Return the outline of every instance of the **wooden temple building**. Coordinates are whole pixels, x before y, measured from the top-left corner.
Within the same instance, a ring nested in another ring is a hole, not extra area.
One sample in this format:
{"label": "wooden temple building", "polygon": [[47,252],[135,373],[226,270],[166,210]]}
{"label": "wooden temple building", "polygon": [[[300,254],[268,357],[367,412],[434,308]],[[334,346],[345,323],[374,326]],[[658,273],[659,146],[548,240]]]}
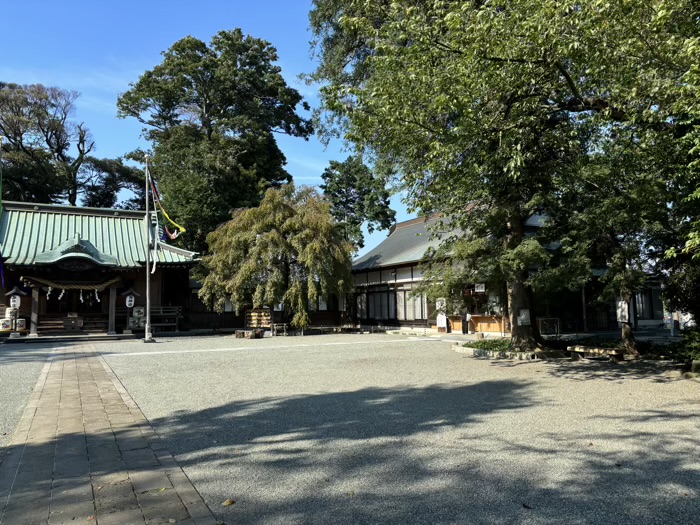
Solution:
{"label": "wooden temple building", "polygon": [[[30,336],[71,332],[105,333],[112,334],[131,329],[139,330],[138,317],[146,303],[146,220],[144,211],[133,211],[12,202],[3,202],[0,219],[0,254],[3,264],[3,289],[0,295],[0,318],[4,318],[12,295],[19,295],[21,300],[18,313],[20,321],[18,327]],[[151,276],[152,325],[156,331],[160,327],[178,331],[183,307],[190,301],[189,270],[196,262],[195,253],[165,244],[157,238],[155,217],[151,216],[151,261],[156,261]],[[126,299],[130,295],[135,298],[134,308],[127,308]]]}

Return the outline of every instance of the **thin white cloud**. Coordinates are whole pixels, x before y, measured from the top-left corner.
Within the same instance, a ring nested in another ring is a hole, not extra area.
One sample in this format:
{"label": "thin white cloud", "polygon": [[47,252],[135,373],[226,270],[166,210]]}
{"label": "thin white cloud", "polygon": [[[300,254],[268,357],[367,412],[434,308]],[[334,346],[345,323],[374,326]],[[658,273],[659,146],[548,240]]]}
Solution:
{"label": "thin white cloud", "polygon": [[320,178],[320,174],[325,170],[329,163],[327,160],[323,159],[307,157],[300,158],[298,157],[288,157],[288,165],[293,166],[297,166],[303,168],[307,170],[313,171],[319,173],[318,178]]}
{"label": "thin white cloud", "polygon": [[[116,103],[118,95],[128,89],[129,83],[137,80],[144,70],[131,66],[125,67],[115,62],[111,69],[104,66],[88,70],[83,69],[23,68],[15,68],[0,66],[0,81],[22,84],[42,84],[48,86],[55,86],[65,89],[77,91],[81,95],[78,99],[76,104],[79,110],[87,110],[116,116]],[[108,59],[109,64],[117,61]]]}
{"label": "thin white cloud", "polygon": [[63,68],[59,69],[47,68],[43,69],[33,68],[9,68],[5,66],[0,66],[0,77],[3,81],[24,84],[40,83],[78,91],[82,93],[87,92],[118,93],[127,89],[130,82],[135,82],[145,69],[131,67],[125,68],[112,68],[106,69],[102,67],[89,70],[80,69],[74,70]]}
{"label": "thin white cloud", "polygon": [[105,113],[116,117],[117,111],[116,100],[116,96],[112,97],[99,97],[88,95],[81,95],[81,96],[76,103],[79,115],[84,110],[86,110],[94,112]]}
{"label": "thin white cloud", "polygon": [[309,176],[299,176],[293,175],[293,179],[296,181],[308,181],[309,183],[320,184],[324,181],[321,177]]}

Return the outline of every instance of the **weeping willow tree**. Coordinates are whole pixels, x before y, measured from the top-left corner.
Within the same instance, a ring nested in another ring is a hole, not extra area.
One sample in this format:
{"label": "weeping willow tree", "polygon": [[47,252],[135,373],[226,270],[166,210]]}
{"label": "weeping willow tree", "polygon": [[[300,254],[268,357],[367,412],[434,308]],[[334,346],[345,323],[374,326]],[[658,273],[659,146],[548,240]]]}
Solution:
{"label": "weeping willow tree", "polygon": [[304,329],[309,323],[309,307],[318,304],[319,297],[339,296],[350,291],[352,245],[344,239],[330,212],[330,204],[319,196],[313,188],[287,185],[279,189],[269,188],[259,206],[235,211],[231,220],[223,224],[208,236],[209,254],[203,258],[202,265],[204,276],[200,297],[207,303],[213,303],[216,311],[223,311],[225,300],[230,297],[237,305],[250,305],[255,308],[272,307],[281,303],[292,316],[291,324]]}

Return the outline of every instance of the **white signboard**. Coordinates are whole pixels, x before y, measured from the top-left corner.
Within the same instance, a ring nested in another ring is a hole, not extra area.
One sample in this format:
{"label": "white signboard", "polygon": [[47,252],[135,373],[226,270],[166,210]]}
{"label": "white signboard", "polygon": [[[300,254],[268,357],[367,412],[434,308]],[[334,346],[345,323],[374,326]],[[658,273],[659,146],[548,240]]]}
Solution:
{"label": "white signboard", "polygon": [[10,298],[10,307],[13,308],[19,308],[21,303],[21,297],[18,295],[12,295]]}
{"label": "white signboard", "polygon": [[482,283],[480,284],[475,284],[475,288],[474,289],[475,293],[485,293],[486,291],[486,285]]}
{"label": "white signboard", "polygon": [[134,307],[135,301],[135,297],[132,295],[128,295],[126,298],[126,305],[129,309],[130,308]]}
{"label": "white signboard", "polygon": [[141,306],[139,307],[134,307],[133,314],[134,317],[144,317],[145,315],[145,308]]}
{"label": "white signboard", "polygon": [[531,324],[530,312],[529,309],[520,309],[517,318],[517,325],[520,326],[530,326]]}
{"label": "white signboard", "polygon": [[627,302],[623,300],[619,300],[617,306],[617,322],[628,323],[629,321],[629,306]]}

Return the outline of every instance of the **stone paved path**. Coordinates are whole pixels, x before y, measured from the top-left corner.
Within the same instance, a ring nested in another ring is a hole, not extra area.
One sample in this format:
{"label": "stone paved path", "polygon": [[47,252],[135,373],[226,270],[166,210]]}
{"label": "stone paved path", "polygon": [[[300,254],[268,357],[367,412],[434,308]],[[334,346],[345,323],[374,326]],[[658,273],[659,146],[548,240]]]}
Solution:
{"label": "stone paved path", "polygon": [[88,345],[56,349],[43,369],[0,467],[0,525],[145,525],[166,524],[215,525],[216,521],[198,493],[157,436],[140,410],[103,359]]}

